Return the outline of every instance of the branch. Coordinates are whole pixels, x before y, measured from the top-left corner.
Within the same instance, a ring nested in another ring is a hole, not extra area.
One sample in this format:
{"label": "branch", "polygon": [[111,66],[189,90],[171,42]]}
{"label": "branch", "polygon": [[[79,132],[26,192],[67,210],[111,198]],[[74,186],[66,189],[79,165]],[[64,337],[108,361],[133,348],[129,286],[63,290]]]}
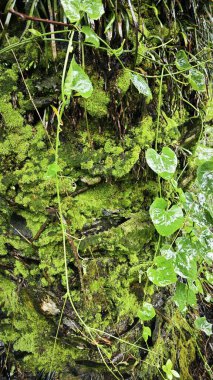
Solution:
{"label": "branch", "polygon": [[30,16],[26,14],[18,12],[13,9],[9,9],[9,11],[8,12],[17,16],[24,20],[29,20],[51,24],[65,26],[73,27],[73,25],[71,24],[61,22],[48,19],[39,18],[39,17]]}

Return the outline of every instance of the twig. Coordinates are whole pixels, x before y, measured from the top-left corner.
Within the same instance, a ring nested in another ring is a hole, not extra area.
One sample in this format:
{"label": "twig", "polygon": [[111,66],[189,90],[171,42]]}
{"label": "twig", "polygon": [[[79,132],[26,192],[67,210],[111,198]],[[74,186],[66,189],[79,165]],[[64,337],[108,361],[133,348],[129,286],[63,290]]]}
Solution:
{"label": "twig", "polygon": [[71,24],[62,22],[53,20],[40,18],[38,17],[30,16],[26,14],[18,12],[13,9],[9,9],[8,12],[13,14],[19,17],[24,20],[29,20],[41,22],[51,24],[64,26],[73,27],[75,27]]}

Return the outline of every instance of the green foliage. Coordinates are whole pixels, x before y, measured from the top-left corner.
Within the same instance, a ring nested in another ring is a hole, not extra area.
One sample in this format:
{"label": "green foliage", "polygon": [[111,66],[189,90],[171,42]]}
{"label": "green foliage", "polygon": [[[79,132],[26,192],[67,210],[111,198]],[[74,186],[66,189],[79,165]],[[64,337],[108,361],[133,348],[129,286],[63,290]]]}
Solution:
{"label": "green foliage", "polygon": [[94,20],[99,19],[104,12],[104,9],[101,0],[95,0],[91,2],[87,0],[62,0],[62,5],[64,9],[65,14],[70,21],[72,23],[80,20],[82,16],[82,12],[86,12],[89,17]]}
{"label": "green foliage", "polygon": [[142,336],[145,342],[147,343],[148,338],[151,337],[151,329],[149,327],[145,326],[143,326],[143,329]]}
{"label": "green foliage", "polygon": [[207,161],[198,167],[197,174],[197,179],[200,186],[201,190],[207,193],[212,193],[213,191],[213,160],[209,161]]}
{"label": "green foliage", "polygon": [[109,95],[105,92],[103,88],[104,86],[104,82],[102,78],[96,78],[98,77],[92,75],[91,80],[93,87],[93,91],[92,95],[88,98],[84,99],[80,99],[79,102],[82,107],[85,108],[89,115],[96,118],[101,118],[107,115],[108,113],[108,105],[110,101],[110,99]]}
{"label": "green foliage", "polygon": [[191,68],[191,64],[189,63],[188,58],[185,51],[183,50],[181,50],[177,52],[176,56],[176,60],[175,62],[177,69],[181,71],[182,70],[189,70]]}
{"label": "green foliage", "polygon": [[[96,22],[105,12],[101,1],[62,1],[64,14],[76,29],[72,34],[72,49],[67,51],[66,62],[69,62],[69,53],[73,54],[60,97],[59,85],[65,53],[61,47],[67,40],[67,30],[60,30],[60,42],[51,35],[52,47],[56,42],[58,57],[53,66],[47,34],[31,28],[30,42],[23,37],[20,46],[17,38],[10,41],[17,50],[17,56],[29,90],[44,120],[46,131],[37,119],[16,66],[4,62],[5,58],[1,54],[0,92],[1,133],[0,140],[1,165],[0,188],[2,214],[0,218],[2,267],[0,305],[6,317],[1,322],[1,340],[23,354],[22,366],[34,372],[44,369],[48,371],[51,362],[54,370],[66,372],[66,366],[76,368],[75,359],[100,361],[97,351],[102,352],[109,368],[115,369],[117,352],[128,353],[117,368],[129,372],[128,357],[135,358],[134,376],[150,380],[157,377],[161,367],[169,380],[180,375],[172,368],[175,363],[183,379],[191,379],[189,369],[195,357],[195,343],[193,331],[184,318],[187,308],[196,306],[198,294],[209,300],[206,290],[212,279],[208,269],[211,264],[212,223],[212,169],[211,150],[204,132],[195,148],[200,131],[197,126],[201,121],[200,101],[205,102],[205,68],[199,57],[206,54],[204,48],[197,56],[194,47],[191,55],[179,49],[173,66],[165,45],[173,40],[188,43],[186,34],[171,15],[168,28],[166,11],[161,19],[161,6],[142,4],[143,23],[139,20],[137,40],[134,26],[137,7],[134,1],[129,8],[118,2],[115,11],[113,2],[105,2],[106,17]],[[53,318],[44,316],[38,294],[44,292],[45,287],[50,295],[55,292],[59,303],[65,292],[75,303],[73,311],[68,303],[63,312],[82,325],[74,333],[68,331],[64,341],[64,322],[61,318],[54,354],[53,347],[58,322]],[[85,285],[87,305],[83,304],[76,261],[66,233],[70,235],[76,245]],[[155,306],[156,286],[168,298],[162,308],[163,322]],[[198,164],[197,179],[186,190],[183,184],[188,174],[187,169],[188,161],[192,167],[192,182]],[[210,325],[203,316],[195,320],[196,328],[210,335]],[[107,341],[101,340],[101,330],[106,330],[121,338],[112,340],[107,348],[102,347]],[[150,181],[144,158],[144,149],[148,166],[164,180]],[[138,331],[134,323],[137,315],[143,324],[156,316],[156,321]],[[152,346],[148,348],[146,359],[141,362],[139,347],[143,350],[152,335]],[[189,133],[189,120],[194,120],[188,146],[180,139]],[[66,231],[62,230],[58,219],[67,221]],[[191,89],[201,93],[194,103]],[[11,47],[7,44],[3,48],[11,59]],[[64,106],[63,123],[56,120]],[[53,148],[56,128],[58,152]],[[153,148],[154,144],[163,150],[160,156]],[[88,326],[98,329],[92,337]],[[180,159],[178,167],[176,153],[165,145],[171,145]],[[154,226],[160,236],[156,244]],[[106,41],[102,40],[104,27],[107,35]],[[132,69],[133,57],[137,72]],[[187,86],[183,97],[182,84]],[[186,157],[195,150],[191,160]],[[212,116],[209,110],[205,122]],[[42,79],[44,68],[47,81]],[[54,6],[54,13],[61,17]],[[77,53],[79,64],[74,60]],[[150,218],[147,211],[150,204]],[[131,82],[139,93],[132,88]]]}
{"label": "green foliage", "polygon": [[174,296],[173,299],[178,308],[181,312],[186,312],[188,306],[194,307],[197,304],[196,297],[195,293],[190,289],[188,285],[180,282],[177,282],[176,287],[176,291]]}
{"label": "green foliage", "polygon": [[206,318],[207,317],[198,317],[200,318],[196,318],[194,324],[196,328],[204,332],[205,332],[206,335],[211,336],[212,334],[212,324],[207,321]]}
{"label": "green foliage", "polygon": [[72,90],[76,91],[78,96],[79,95],[83,97],[83,98],[87,98],[91,96],[93,89],[92,84],[88,76],[81,67],[81,66],[77,64],[74,57],[73,57],[68,71],[64,85],[64,94],[67,98],[68,102],[71,96]]}
{"label": "green foliage", "polygon": [[183,214],[181,207],[174,205],[170,208],[168,210],[168,202],[162,198],[156,198],[155,200],[150,207],[150,214],[152,221],[155,226],[156,229],[160,235],[165,236],[169,236],[183,226],[184,219]]}
{"label": "green foliage", "polygon": [[147,97],[148,100],[151,100],[152,98],[152,94],[150,88],[147,83],[145,79],[139,74],[135,74],[135,73],[131,75],[131,81],[133,84],[137,89],[140,94],[142,94]]}
{"label": "green foliage", "polygon": [[173,370],[173,365],[171,360],[169,359],[168,359],[165,365],[162,366],[163,371],[166,373],[166,376],[168,380],[172,380],[174,378],[172,377],[179,378],[180,378],[180,376],[177,371]]}
{"label": "green foliage", "polygon": [[100,41],[96,33],[88,26],[83,26],[81,30],[85,35],[85,42],[89,43],[96,47],[97,48],[99,47],[100,43]]}
{"label": "green foliage", "polygon": [[141,321],[148,321],[152,319],[155,315],[155,313],[156,315],[155,310],[151,303],[144,302],[141,310],[138,311],[138,317],[139,317]]}
{"label": "green foliage", "polygon": [[172,260],[161,256],[159,256],[154,259],[154,263],[156,267],[157,268],[151,268],[153,267],[148,268],[147,273],[149,280],[158,286],[166,286],[170,284],[175,283],[177,279],[174,269]]}
{"label": "green foliage", "polygon": [[205,76],[203,73],[196,69],[192,67],[184,50],[180,50],[176,55],[176,59],[175,63],[178,70],[183,71],[189,71],[189,75],[187,76],[189,83],[194,90],[200,92],[202,92],[206,90]]}
{"label": "green foliage", "polygon": [[205,78],[204,74],[197,70],[192,68],[192,69],[189,70],[189,82],[193,89],[197,91],[202,92],[206,90]]}
{"label": "green foliage", "polygon": [[175,154],[170,148],[166,147],[164,147],[160,156],[155,150],[150,148],[146,152],[146,160],[148,164],[151,168],[154,171],[163,178],[169,180],[172,178],[176,170],[177,164],[177,158]]}

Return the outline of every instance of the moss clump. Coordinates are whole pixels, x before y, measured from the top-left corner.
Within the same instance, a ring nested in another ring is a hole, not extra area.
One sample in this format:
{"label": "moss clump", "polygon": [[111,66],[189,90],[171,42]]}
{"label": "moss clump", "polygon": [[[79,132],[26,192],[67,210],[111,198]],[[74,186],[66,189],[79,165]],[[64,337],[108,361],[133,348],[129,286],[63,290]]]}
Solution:
{"label": "moss clump", "polygon": [[130,86],[131,80],[130,82],[131,76],[131,72],[128,70],[122,70],[118,77],[117,76],[117,81],[116,81],[118,89],[120,90],[122,94],[125,94],[128,90]]}
{"label": "moss clump", "polygon": [[110,98],[106,91],[103,89],[104,85],[104,81],[102,78],[98,78],[94,75],[91,79],[91,80],[93,84],[93,92],[91,97],[87,99],[82,100],[81,98],[79,101],[80,105],[93,117],[100,118],[107,116],[108,111],[107,107],[110,101]]}

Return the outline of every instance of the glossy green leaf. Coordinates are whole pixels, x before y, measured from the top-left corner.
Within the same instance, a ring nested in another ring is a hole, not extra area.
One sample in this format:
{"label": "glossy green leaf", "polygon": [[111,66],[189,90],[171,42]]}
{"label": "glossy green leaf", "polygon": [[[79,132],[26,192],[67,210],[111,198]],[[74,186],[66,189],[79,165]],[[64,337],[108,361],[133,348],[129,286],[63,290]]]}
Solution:
{"label": "glossy green leaf", "polygon": [[144,302],[143,305],[142,309],[138,311],[138,316],[141,320],[142,321],[148,321],[152,319],[155,315],[155,313],[156,315],[155,310],[151,303]]}
{"label": "glossy green leaf", "polygon": [[149,86],[147,82],[140,74],[134,74],[136,73],[132,74],[131,75],[131,80],[134,86],[137,88],[138,92],[142,94],[150,99],[152,99],[152,94]]}
{"label": "glossy green leaf", "polygon": [[145,342],[147,342],[149,337],[151,337],[151,329],[149,327],[145,326],[143,326],[143,329],[142,336]]}
{"label": "glossy green leaf", "polygon": [[207,161],[198,167],[197,174],[197,179],[201,189],[206,192],[212,194],[213,192],[213,160],[208,160],[210,161]]}
{"label": "glossy green leaf", "polygon": [[73,90],[77,92],[77,94],[83,97],[84,98],[89,98],[91,95],[93,91],[93,87],[91,82],[88,76],[85,72],[80,65],[77,64],[74,57],[73,56],[67,75],[64,86],[64,95],[69,99]]}
{"label": "glossy green leaf", "polygon": [[100,43],[99,39],[96,33],[88,26],[83,26],[81,30],[85,35],[85,42],[89,43],[96,47],[97,48],[99,47]]}
{"label": "glossy green leaf", "polygon": [[146,154],[146,159],[147,163],[151,169],[163,178],[167,180],[171,179],[173,176],[176,170],[177,164],[177,159],[176,155],[173,150],[172,150],[168,147],[164,147],[161,154],[158,154],[155,150],[151,148],[147,149]]}
{"label": "glossy green leaf", "polygon": [[203,73],[195,69],[190,69],[189,74],[189,75],[188,79],[190,84],[193,89],[197,91],[202,92],[206,90],[205,79],[205,77]]}
{"label": "glossy green leaf", "polygon": [[197,263],[195,259],[194,258],[187,255],[186,252],[182,251],[184,252],[178,252],[176,259],[175,272],[180,276],[184,278],[189,278],[195,280],[197,277]]}
{"label": "glossy green leaf", "polygon": [[63,7],[65,15],[69,20],[72,23],[80,20],[81,16],[80,14],[81,8],[81,0],[61,0],[61,3]]}
{"label": "glossy green leaf", "polygon": [[49,165],[48,164],[47,171],[44,176],[44,179],[49,179],[54,178],[56,177],[58,172],[62,170],[61,169],[59,165],[55,162],[53,163]]}
{"label": "glossy green leaf", "polygon": [[82,11],[86,12],[89,17],[94,20],[96,20],[100,18],[103,15],[104,11],[102,0],[81,0],[81,7]]}
{"label": "glossy green leaf", "polygon": [[176,252],[172,249],[171,245],[168,245],[164,244],[160,250],[162,256],[163,256],[167,259],[173,259],[173,262],[176,257]]}
{"label": "glossy green leaf", "polygon": [[189,70],[191,68],[191,64],[189,63],[188,58],[184,50],[181,50],[177,52],[176,57],[175,64],[178,70]]}
{"label": "glossy green leaf", "polygon": [[181,237],[177,239],[176,240],[177,252],[176,256],[175,267],[175,272],[179,275],[184,278],[190,279],[194,281],[197,279],[197,259],[199,255],[199,249],[201,248],[199,242],[195,243],[191,242],[189,238],[185,237]]}
{"label": "glossy green leaf", "polygon": [[200,330],[204,332],[205,332],[206,335],[210,336],[212,333],[212,324],[207,321],[206,318],[207,317],[200,317],[196,319],[194,323],[195,327]]}
{"label": "glossy green leaf", "polygon": [[61,3],[63,7],[65,15],[69,20],[72,23],[80,20],[83,14],[83,12],[86,12],[89,17],[94,20],[96,20],[100,18],[104,12],[103,3],[102,5],[102,0],[61,0]]}
{"label": "glossy green leaf", "polygon": [[196,294],[189,288],[187,284],[179,282],[177,282],[175,295],[174,295],[173,299],[175,303],[180,311],[180,312],[184,312],[187,310],[187,306],[195,306],[197,302],[196,298]]}
{"label": "glossy green leaf", "polygon": [[148,268],[147,273],[149,280],[158,286],[166,286],[176,282],[177,278],[175,273],[173,264],[173,260],[167,260],[165,257],[159,256],[155,258],[154,263],[156,266],[156,268],[151,268],[153,267]]}
{"label": "glossy green leaf", "polygon": [[155,200],[150,207],[150,210],[149,210],[152,221],[156,229],[161,236],[169,236],[171,235],[180,228],[182,227],[184,220],[182,209],[179,206],[175,205],[171,207],[171,208],[167,210],[167,201],[162,198],[156,198]]}

